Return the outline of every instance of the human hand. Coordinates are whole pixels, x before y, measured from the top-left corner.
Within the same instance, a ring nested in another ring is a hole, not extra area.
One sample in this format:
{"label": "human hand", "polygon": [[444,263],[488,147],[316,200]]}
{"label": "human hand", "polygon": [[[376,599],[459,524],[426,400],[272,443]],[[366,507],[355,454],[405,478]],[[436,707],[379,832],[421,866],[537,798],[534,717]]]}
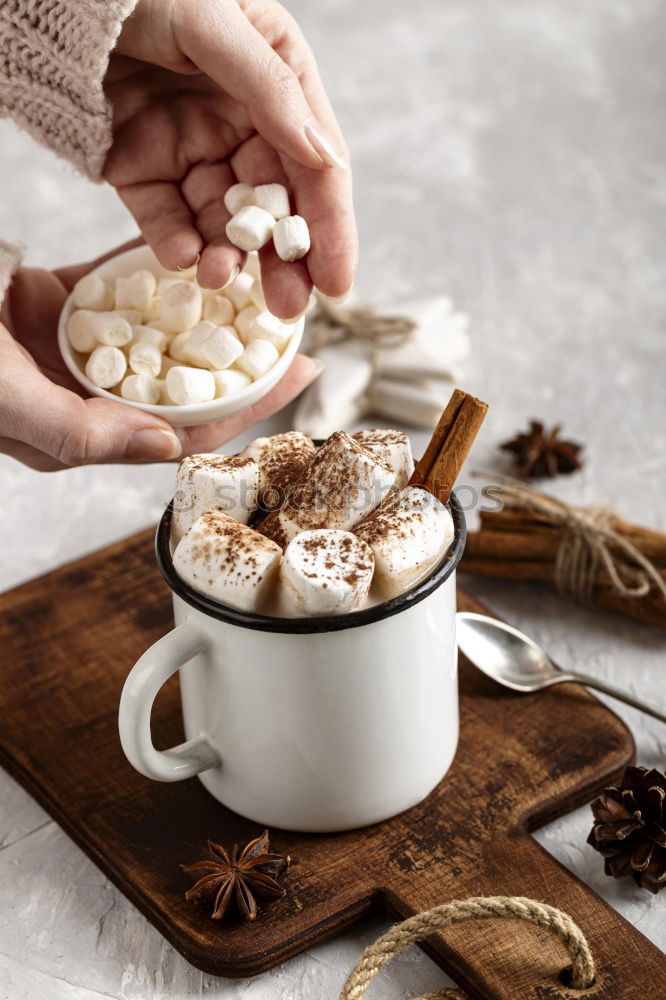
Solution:
{"label": "human hand", "polygon": [[173,429],[165,420],[125,404],[96,397],[89,398],[68,371],[59,353],[56,334],[58,318],[65,300],[77,280],[102,261],[58,270],[19,269],[2,305],[0,328],[0,451],[39,471],[53,471],[83,464],[169,461],[186,454],[210,451],[286,405],[317,376],[314,361],[298,354],[286,374],[267,395],[251,407],[216,422],[195,427]]}
{"label": "human hand", "polygon": [[293,318],[305,310],[312,284],[329,297],[343,295],[353,283],[357,254],[350,171],[344,166],[348,154],[310,51],[294,19],[274,0],[140,0],[134,14],[125,22],[107,77],[106,89],[114,110],[114,141],[106,163],[105,176],[129,208],[161,263],[171,270],[192,265],[199,255],[198,280],[203,287],[220,288],[242,264],[243,254],[228,241],[224,228],[230,216],[223,203],[224,192],[234,183],[284,183],[291,192],[297,212],[309,222],[312,244],[308,257],[288,264],[279,259],[271,243],[260,252],[263,285],[269,310],[282,318]]}

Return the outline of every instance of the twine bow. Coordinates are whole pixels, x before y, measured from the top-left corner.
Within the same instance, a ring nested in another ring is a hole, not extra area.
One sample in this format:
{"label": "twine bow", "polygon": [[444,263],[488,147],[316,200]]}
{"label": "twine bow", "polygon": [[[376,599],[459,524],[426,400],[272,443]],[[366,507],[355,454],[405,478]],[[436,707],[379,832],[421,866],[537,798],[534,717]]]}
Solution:
{"label": "twine bow", "polygon": [[555,565],[555,585],[559,591],[582,600],[589,600],[593,594],[597,572],[602,567],[607,573],[612,587],[619,595],[630,598],[645,597],[654,586],[666,600],[666,583],[655,565],[629,540],[614,527],[615,516],[611,510],[600,505],[580,506],[570,505],[554,497],[544,495],[512,479],[492,474],[503,486],[503,501],[507,507],[528,513],[549,524],[562,526],[563,536],[557,553]]}
{"label": "twine bow", "polygon": [[[473,897],[461,901],[455,900],[409,918],[391,929],[363,952],[343,987],[339,1000],[362,1000],[369,984],[376,975],[398,952],[448,926],[471,919],[516,918],[528,921],[555,933],[568,951],[571,959],[571,986],[575,989],[585,989],[593,984],[595,973],[595,964],[588,944],[582,932],[569,915],[556,908],[525,897]],[[421,997],[420,1000],[467,1000],[466,994],[457,989],[446,988]]]}
{"label": "twine bow", "polygon": [[397,348],[402,346],[408,341],[416,327],[416,323],[408,317],[397,315],[380,315],[372,306],[362,305],[345,308],[334,307],[321,296],[317,297],[317,310],[313,318],[315,326],[316,345],[318,349],[329,343],[339,343],[352,339],[358,339],[368,342],[376,352],[382,348]]}

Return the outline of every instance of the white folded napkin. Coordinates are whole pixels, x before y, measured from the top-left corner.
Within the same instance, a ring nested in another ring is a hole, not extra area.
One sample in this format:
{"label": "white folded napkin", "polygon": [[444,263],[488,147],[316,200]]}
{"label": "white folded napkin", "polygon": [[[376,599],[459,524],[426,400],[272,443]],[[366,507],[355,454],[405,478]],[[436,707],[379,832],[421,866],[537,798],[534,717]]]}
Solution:
{"label": "white folded napkin", "polygon": [[412,320],[415,328],[408,335],[394,338],[395,346],[386,344],[390,337],[373,341],[349,334],[344,325],[346,309],[335,310],[343,325],[333,330],[315,311],[308,320],[303,349],[321,359],[325,365],[322,375],[302,394],[296,409],[294,428],[312,437],[323,438],[336,430],[348,428],[363,418],[374,415],[403,424],[430,429],[434,426],[450,394],[452,384],[460,378],[459,366],[470,353],[467,316],[454,310],[451,300],[444,296],[435,296],[401,304],[389,312]]}

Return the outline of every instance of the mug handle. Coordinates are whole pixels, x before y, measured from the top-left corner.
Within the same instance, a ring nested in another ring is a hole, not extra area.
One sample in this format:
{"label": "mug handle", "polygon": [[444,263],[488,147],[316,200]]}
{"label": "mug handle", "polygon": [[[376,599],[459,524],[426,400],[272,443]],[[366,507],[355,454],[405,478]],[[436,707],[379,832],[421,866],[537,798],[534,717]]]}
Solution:
{"label": "mug handle", "polygon": [[187,621],[172,630],[152,645],[135,664],[125,681],[119,705],[119,732],[123,751],[134,768],[146,777],[159,781],[168,782],[183,780],[220,764],[220,758],[203,734],[176,747],[163,751],[156,749],[152,741],[150,720],[153,703],[161,687],[175,672],[196,655],[207,650],[207,641],[191,622]]}

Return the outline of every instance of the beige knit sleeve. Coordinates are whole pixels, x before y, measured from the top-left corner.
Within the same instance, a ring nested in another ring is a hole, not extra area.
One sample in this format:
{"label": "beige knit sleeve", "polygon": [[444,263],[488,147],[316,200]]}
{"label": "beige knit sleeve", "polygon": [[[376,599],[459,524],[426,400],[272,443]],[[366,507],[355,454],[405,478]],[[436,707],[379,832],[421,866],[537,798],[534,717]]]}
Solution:
{"label": "beige knit sleeve", "polygon": [[99,180],[112,137],[110,108],[102,88],[109,57],[124,21],[132,12],[139,0],[0,0],[0,115],[9,116],[38,140],[66,158],[93,180]]}

